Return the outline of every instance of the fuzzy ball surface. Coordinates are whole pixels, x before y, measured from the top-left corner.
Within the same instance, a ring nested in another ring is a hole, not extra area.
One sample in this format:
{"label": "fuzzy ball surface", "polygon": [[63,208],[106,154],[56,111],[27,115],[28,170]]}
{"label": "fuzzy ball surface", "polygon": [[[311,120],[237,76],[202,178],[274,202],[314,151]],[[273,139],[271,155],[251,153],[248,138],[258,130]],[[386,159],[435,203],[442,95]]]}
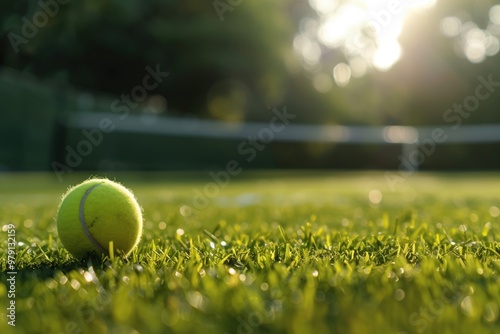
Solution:
{"label": "fuzzy ball surface", "polygon": [[56,220],[59,237],[66,249],[77,258],[81,258],[90,253],[109,255],[111,242],[113,244],[113,254],[127,256],[136,246],[141,238],[143,223],[142,210],[132,192],[120,184],[105,178],[93,178],[69,189],[63,197],[58,209]]}

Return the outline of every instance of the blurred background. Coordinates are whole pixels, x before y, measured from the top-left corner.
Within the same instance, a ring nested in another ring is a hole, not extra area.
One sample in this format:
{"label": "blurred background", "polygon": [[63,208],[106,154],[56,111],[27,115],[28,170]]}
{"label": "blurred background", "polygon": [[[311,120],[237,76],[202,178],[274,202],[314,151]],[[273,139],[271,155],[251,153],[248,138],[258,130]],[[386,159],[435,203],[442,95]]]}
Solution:
{"label": "blurred background", "polygon": [[236,160],[240,166],[251,169],[359,169],[494,170],[500,168],[500,68],[499,63],[500,5],[494,0],[292,0],[284,1],[262,0],[88,0],[83,2],[64,0],[17,1],[3,0],[0,19],[0,171],[53,171],[60,176],[75,171],[156,170],[202,170],[226,168],[229,161]]}

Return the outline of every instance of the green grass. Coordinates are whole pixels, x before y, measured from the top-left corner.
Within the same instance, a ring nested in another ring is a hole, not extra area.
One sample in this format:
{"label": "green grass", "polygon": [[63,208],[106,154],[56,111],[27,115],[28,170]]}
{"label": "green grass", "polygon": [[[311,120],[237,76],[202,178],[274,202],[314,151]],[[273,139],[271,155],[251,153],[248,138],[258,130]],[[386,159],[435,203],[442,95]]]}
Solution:
{"label": "green grass", "polygon": [[[127,259],[87,259],[80,262],[70,256],[58,240],[54,217],[60,197],[68,185],[80,182],[89,175],[75,175],[67,178],[64,184],[56,183],[52,175],[0,175],[0,225],[2,229],[0,271],[0,333],[316,333],[491,333],[500,331],[500,245],[499,241],[500,174],[461,174],[447,175],[425,174],[411,177],[391,190],[382,173],[301,173],[255,173],[236,178],[203,210],[193,210],[193,188],[202,189],[208,178],[199,174],[118,174],[112,176],[134,190],[145,213],[145,231],[139,246]],[[7,224],[14,224],[16,231],[16,328],[7,325]],[[383,196],[379,205],[369,201],[369,193],[377,189]]]}

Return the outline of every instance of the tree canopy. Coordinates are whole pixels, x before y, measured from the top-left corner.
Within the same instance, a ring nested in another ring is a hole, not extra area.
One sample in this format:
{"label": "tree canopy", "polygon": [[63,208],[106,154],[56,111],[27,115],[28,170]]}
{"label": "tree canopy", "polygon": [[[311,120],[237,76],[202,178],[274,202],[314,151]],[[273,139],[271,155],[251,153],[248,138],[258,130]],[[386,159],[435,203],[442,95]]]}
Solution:
{"label": "tree canopy", "polygon": [[[446,110],[473,93],[479,77],[492,77],[494,81],[500,81],[497,50],[500,33],[500,7],[491,1],[422,1],[433,5],[423,10],[414,10],[403,19],[400,12],[391,15],[392,8],[387,4],[375,8],[365,4],[365,12],[373,18],[362,22],[358,20],[352,1],[294,0],[283,2],[264,0],[243,1],[157,0],[99,1],[71,2],[67,0],[18,1],[6,0],[1,13],[0,66],[10,67],[43,78],[49,78],[84,89],[115,95],[127,92],[144,78],[146,66],[157,67],[170,73],[169,78],[154,92],[168,100],[168,112],[234,121],[266,119],[269,106],[287,105],[297,111],[299,122],[330,123],[404,124],[412,125],[441,123]],[[389,34],[394,22],[400,22],[402,28],[397,40],[400,45],[400,51],[377,58],[376,51],[383,43],[373,33],[373,23]],[[481,102],[480,112],[474,113],[466,122],[500,122],[500,115],[495,110],[500,94],[492,94],[491,98]],[[483,38],[486,56],[478,54],[477,39]],[[352,39],[365,45],[353,51]]]}

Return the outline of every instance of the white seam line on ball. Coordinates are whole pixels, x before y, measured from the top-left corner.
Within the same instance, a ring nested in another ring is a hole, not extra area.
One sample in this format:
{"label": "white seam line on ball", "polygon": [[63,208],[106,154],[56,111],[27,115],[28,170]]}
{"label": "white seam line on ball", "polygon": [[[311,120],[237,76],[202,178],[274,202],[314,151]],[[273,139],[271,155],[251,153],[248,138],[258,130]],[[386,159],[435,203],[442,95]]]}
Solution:
{"label": "white seam line on ball", "polygon": [[90,232],[86,223],[84,215],[84,206],[86,199],[89,195],[93,189],[102,184],[100,184],[100,183],[93,186],[87,190],[81,200],[80,204],[79,217],[82,228],[85,234],[91,243],[103,253],[107,253],[107,250],[101,245],[99,243],[93,236]]}

